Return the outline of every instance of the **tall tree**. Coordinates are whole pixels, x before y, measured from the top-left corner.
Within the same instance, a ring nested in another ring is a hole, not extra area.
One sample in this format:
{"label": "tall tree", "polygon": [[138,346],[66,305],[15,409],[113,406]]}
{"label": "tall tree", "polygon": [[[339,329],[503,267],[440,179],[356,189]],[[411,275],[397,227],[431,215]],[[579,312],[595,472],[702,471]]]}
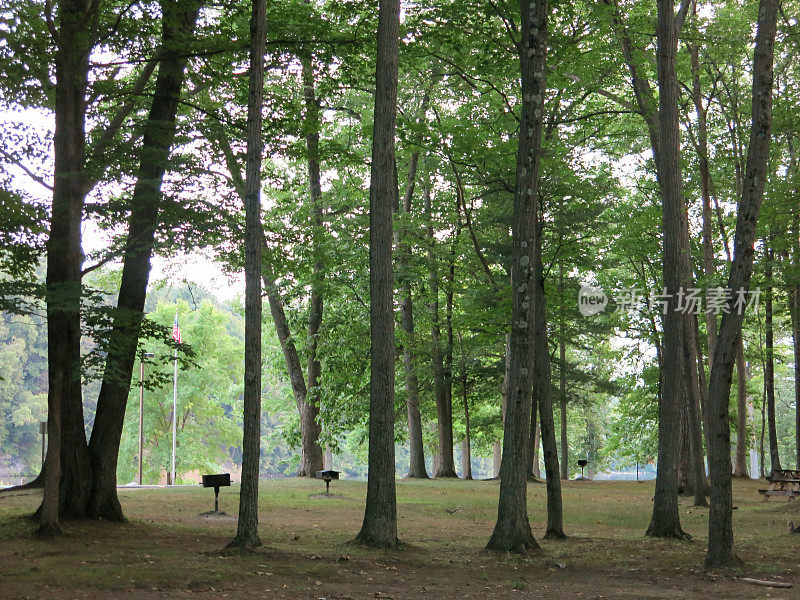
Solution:
{"label": "tall tree", "polygon": [[564,276],[563,265],[560,265],[559,272],[559,294],[561,306],[559,322],[559,393],[560,419],[560,443],[561,447],[560,470],[561,468],[560,476],[562,480],[569,480],[569,467],[568,463],[569,457],[567,430],[567,404],[566,381],[566,341],[565,320],[563,308],[564,302],[563,298],[564,292]]}
{"label": "tall tree", "polygon": [[227,546],[249,549],[262,545],[258,533],[258,495],[261,431],[261,342],[262,310],[261,288],[262,268],[261,173],[263,146],[262,136],[266,34],[266,0],[253,0],[250,27],[250,54],[247,122],[245,229],[245,349],[243,443],[242,473],[237,534]]}
{"label": "tall tree", "polygon": [[[61,485],[61,475],[66,471],[75,475],[74,482],[89,475],[88,453],[83,428],[80,356],[81,328],[80,305],[83,255],[81,229],[85,195],[83,178],[86,159],[86,102],[90,52],[96,42],[97,4],[88,0],[66,0],[57,4],[57,24],[53,22],[52,11],[46,14],[48,26],[56,46],[54,164],[53,196],[49,238],[47,244],[46,298],[48,342],[48,430],[51,456],[46,461],[53,470],[45,475],[44,498],[41,511],[39,533],[44,534],[60,533],[59,516],[60,506],[77,507],[68,511],[68,516],[84,516],[86,488]],[[61,452],[64,446],[74,447],[75,453]]]}
{"label": "tall tree", "polygon": [[424,210],[427,220],[427,233],[430,299],[429,306],[431,322],[432,361],[433,365],[434,393],[437,417],[438,449],[438,459],[436,463],[435,477],[457,477],[455,467],[453,446],[452,407],[449,387],[450,383],[445,366],[445,354],[442,349],[439,303],[439,284],[440,276],[434,231],[431,203],[431,194],[430,185],[426,185],[424,191]]}
{"label": "tall tree", "polygon": [[[787,293],[787,303],[789,309],[793,343],[794,371],[795,405],[795,434],[796,456],[796,465],[800,466],[800,282],[791,286]],[[800,242],[795,246],[795,262],[800,261]],[[797,239],[797,219],[795,225],[795,239]]]}
{"label": "tall tree", "polygon": [[734,250],[727,288],[733,292],[729,305],[730,310],[722,316],[709,384],[709,469],[711,482],[708,549],[705,561],[706,567],[725,567],[738,563],[733,546],[731,473],[730,468],[730,434],[728,408],[733,366],[745,312],[733,309],[736,295],[749,289],[752,272],[756,228],[765,186],[772,126],[772,100],[774,47],[779,0],[760,0],[753,66],[752,118],[744,182],[737,209],[737,224],[734,239]]}
{"label": "tall tree", "polygon": [[320,401],[321,397],[319,382],[321,371],[321,362],[317,354],[318,338],[323,317],[324,299],[323,295],[324,269],[322,239],[324,235],[319,151],[321,120],[319,101],[316,96],[312,58],[307,52],[301,59],[302,65],[302,78],[308,131],[306,137],[310,200],[312,215],[312,276],[308,320],[308,340],[307,393],[300,406],[300,420],[302,447],[301,459],[298,475],[302,476],[315,477],[317,472],[323,468],[323,456],[319,439],[321,431],[319,420]]}
{"label": "tall tree", "polygon": [[678,25],[673,0],[659,0],[657,29],[658,111],[655,155],[658,181],[662,204],[663,250],[663,283],[667,301],[663,319],[664,335],[662,351],[663,392],[658,412],[658,456],[657,475],[652,518],[646,535],[661,537],[688,537],[681,528],[677,500],[677,451],[679,438],[681,409],[685,396],[683,360],[684,324],[686,317],[678,308],[678,296],[685,287],[689,261],[688,226],[682,191],[678,109],[679,89],[675,66],[678,38]]}
{"label": "tall tree", "polygon": [[157,78],[148,117],[144,127],[137,180],[133,192],[118,300],[109,342],[109,348],[89,447],[92,464],[92,485],[88,511],[91,516],[114,521],[123,520],[123,513],[117,495],[117,463],[126,407],[145,303],[155,237],[162,202],[161,187],[175,133],[178,104],[187,63],[186,46],[193,34],[200,6],[198,1],[164,0],[162,4],[162,38]]}
{"label": "tall tree", "polygon": [[549,3],[545,0],[521,0],[521,41],[519,47],[522,89],[522,101],[516,169],[516,185],[513,208],[512,314],[509,347],[510,361],[505,402],[503,453],[500,471],[501,479],[497,522],[486,548],[493,550],[521,552],[539,547],[531,531],[527,513],[527,454],[534,373],[537,363],[535,336],[537,332],[534,310],[535,287],[539,285],[535,273],[536,247],[538,235],[538,191],[544,98],[546,90],[546,65]]}
{"label": "tall tree", "polygon": [[668,0],[658,1],[657,36],[658,103],[643,67],[635,54],[635,47],[614,0],[602,0],[611,10],[611,24],[630,74],[637,109],[645,122],[656,165],[656,171],[662,203],[663,253],[663,280],[666,305],[663,321],[664,341],[659,353],[660,372],[658,466],[652,519],[646,534],[658,537],[685,537],[678,514],[678,464],[680,417],[684,394],[683,345],[685,341],[683,322],[684,315],[676,310],[679,290],[687,286],[690,276],[688,225],[683,197],[679,157],[680,150],[678,110],[679,91],[675,67],[678,33],[685,19],[690,4],[684,0],[676,16],[673,2]]}
{"label": "tall tree", "polygon": [[468,393],[468,377],[467,373],[465,352],[461,338],[461,334],[459,334],[459,345],[461,348],[461,382],[462,400],[464,411],[464,416],[465,436],[462,442],[462,458],[463,478],[466,480],[472,480],[471,447],[470,420]]}
{"label": "tall tree", "polygon": [[737,351],[735,363],[737,376],[737,411],[736,444],[734,456],[733,473],[734,477],[747,477],[747,395],[748,369],[744,354],[744,346],[742,341]]}
{"label": "tall tree", "polygon": [[764,274],[766,286],[765,295],[765,353],[764,378],[770,459],[770,473],[781,469],[776,426],[774,370],[774,338],[773,315],[773,263],[774,257],[770,239],[766,239],[765,244],[765,253]]}
{"label": "tall tree", "polygon": [[[399,220],[394,234],[397,254],[397,263],[399,275],[401,326],[403,333],[403,361],[405,376],[407,419],[409,442],[409,471],[407,477],[428,479],[425,463],[421,416],[419,402],[419,386],[415,363],[416,355],[415,345],[416,339],[414,327],[412,283],[410,264],[412,249],[407,220],[411,213],[416,184],[420,153],[418,149],[414,149],[410,157],[405,189],[402,201],[399,205]],[[429,107],[431,90],[427,87],[422,99],[418,121],[423,121]],[[439,74],[434,74],[431,85],[435,84]],[[415,143],[420,144],[422,140],[418,138]],[[427,183],[424,190],[427,196]]]}
{"label": "tall tree", "polygon": [[700,390],[699,369],[702,369],[702,359],[698,360],[697,354],[699,346],[697,338],[696,321],[696,315],[685,315],[683,321],[685,342],[683,346],[684,390],[685,407],[683,412],[686,423],[686,431],[688,435],[691,482],[695,506],[708,506],[706,498],[708,491],[703,450],[700,410]]}
{"label": "tall tree", "polygon": [[[542,446],[544,457],[547,493],[547,514],[546,539],[566,538],[563,528],[563,511],[557,446],[553,412],[550,356],[547,325],[544,271],[542,256],[542,226],[537,215],[537,224],[532,237],[533,249],[532,302],[534,313],[534,330],[533,334],[534,354],[533,399],[539,410]],[[544,81],[542,77],[540,95],[544,95]]]}
{"label": "tall tree", "polygon": [[394,426],[395,341],[394,336],[393,291],[394,280],[392,258],[393,224],[392,213],[399,200],[395,155],[395,139],[397,104],[400,0],[379,0],[374,117],[370,179],[370,332],[371,340],[369,437],[367,497],[364,518],[357,540],[376,547],[391,547],[397,544],[397,514],[395,480]]}

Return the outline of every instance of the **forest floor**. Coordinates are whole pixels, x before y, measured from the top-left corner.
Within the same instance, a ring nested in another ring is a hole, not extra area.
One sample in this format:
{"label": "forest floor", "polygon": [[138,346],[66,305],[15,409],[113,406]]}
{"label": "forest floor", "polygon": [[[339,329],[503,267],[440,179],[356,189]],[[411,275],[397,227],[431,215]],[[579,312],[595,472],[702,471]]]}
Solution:
{"label": "forest floor", "polygon": [[[264,481],[260,494],[260,534],[265,547],[253,554],[232,554],[221,551],[236,531],[235,517],[202,518],[197,515],[213,507],[213,492],[199,488],[119,490],[128,523],[66,522],[62,538],[46,541],[33,537],[34,524],[24,517],[34,510],[41,497],[34,492],[0,496],[0,599],[199,599],[369,599],[626,598],[692,599],[711,598],[800,598],[800,535],[788,533],[788,520],[800,521],[800,503],[761,502],[757,490],[764,482],[734,481],[734,521],[737,551],[745,566],[737,572],[709,573],[702,569],[707,533],[708,510],[693,507],[690,499],[681,499],[680,514],[684,529],[695,538],[690,542],[647,539],[643,535],[650,518],[654,482],[570,482],[563,484],[567,541],[540,540],[545,519],[545,485],[531,483],[528,496],[531,521],[542,549],[527,556],[491,554],[483,550],[494,526],[499,485],[498,481],[397,481],[399,532],[403,547],[389,551],[377,551],[350,543],[361,525],[366,482],[333,481],[334,499],[318,497],[325,484],[316,480],[287,479]],[[792,589],[761,588],[741,581],[741,576],[795,583]],[[236,514],[236,487],[221,491],[221,509]]]}

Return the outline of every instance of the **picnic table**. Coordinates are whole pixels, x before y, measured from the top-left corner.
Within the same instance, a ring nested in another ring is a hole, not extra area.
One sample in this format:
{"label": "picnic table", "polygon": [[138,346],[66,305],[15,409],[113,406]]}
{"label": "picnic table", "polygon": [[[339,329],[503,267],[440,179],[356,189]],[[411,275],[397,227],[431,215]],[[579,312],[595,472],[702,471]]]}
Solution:
{"label": "picnic table", "polygon": [[759,489],[758,491],[762,496],[764,502],[768,501],[771,496],[781,496],[791,500],[800,495],[800,470],[794,469],[786,469],[782,470],[775,470],[766,479],[772,485],[767,489]]}

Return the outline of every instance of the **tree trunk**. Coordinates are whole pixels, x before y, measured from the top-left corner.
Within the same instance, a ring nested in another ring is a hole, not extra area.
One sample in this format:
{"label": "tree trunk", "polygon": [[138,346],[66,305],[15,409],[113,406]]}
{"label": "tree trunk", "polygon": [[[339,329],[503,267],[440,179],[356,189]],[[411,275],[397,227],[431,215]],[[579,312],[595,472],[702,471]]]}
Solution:
{"label": "tree trunk", "polygon": [[[303,413],[307,391],[304,375],[299,356],[291,333],[278,286],[271,273],[264,270],[262,274],[262,281],[268,298],[271,314],[282,349],[293,393],[297,406],[299,415]],[[266,242],[262,231],[262,250],[266,248]]]}
{"label": "tree trunk", "polygon": [[368,463],[369,467],[365,513],[363,523],[357,539],[369,545],[388,548],[397,544],[397,515],[395,481],[394,424],[395,341],[394,336],[392,244],[393,236],[392,212],[399,200],[395,156],[395,132],[397,101],[400,0],[380,0],[379,8],[373,141],[370,181],[370,309],[371,343],[369,443]]}
{"label": "tree trunk", "polygon": [[566,382],[566,340],[565,321],[563,308],[564,298],[564,282],[563,265],[560,265],[559,272],[559,296],[562,307],[560,316],[559,331],[559,359],[560,363],[559,370],[560,428],[561,457],[560,464],[561,471],[560,476],[562,480],[569,480],[569,468],[568,461],[569,459],[567,429],[567,405]]}
{"label": "tree trunk", "polygon": [[765,436],[767,427],[766,422],[766,392],[763,388],[762,393],[761,420],[761,429],[759,442],[760,478],[765,478],[767,475],[765,471]]}
{"label": "tree trunk", "polygon": [[[406,401],[410,456],[408,478],[429,479],[425,464],[421,417],[419,405],[418,380],[414,366],[415,355],[414,350],[414,328],[411,283],[406,281],[401,287],[401,300],[400,304],[401,316],[401,327],[404,333],[403,350],[403,356],[405,375],[405,384],[407,396]],[[407,264],[398,260],[398,266],[401,271]]]}
{"label": "tree trunk", "polygon": [[[39,524],[36,534],[45,537],[60,535],[61,531],[59,515],[59,492],[61,472],[60,460],[61,432],[60,406],[61,402],[60,393],[64,388],[64,382],[49,376],[49,382],[52,391],[48,395],[48,409],[49,413],[47,425],[48,439],[48,448],[42,471],[44,478],[43,501],[38,512]],[[58,371],[58,377],[62,377],[62,373]]]}
{"label": "tree trunk", "polygon": [[696,315],[685,315],[683,320],[685,341],[684,348],[685,395],[686,403],[687,432],[689,437],[690,467],[690,474],[695,506],[708,506],[706,499],[708,492],[708,486],[705,471],[699,397],[700,393],[700,387],[698,366],[702,368],[702,360],[698,361],[696,354],[698,346],[696,335]]}
{"label": "tree trunk", "polygon": [[[397,255],[398,276],[400,293],[401,328],[403,332],[403,359],[405,378],[407,418],[409,442],[409,467],[408,478],[429,479],[425,464],[421,417],[419,405],[419,387],[415,367],[415,339],[413,309],[413,298],[410,272],[411,242],[408,235],[406,220],[411,212],[419,162],[419,152],[415,151],[411,154],[404,198],[400,205],[401,217],[394,231],[394,237]],[[430,92],[426,89],[420,108],[420,119],[424,119],[429,106]]]}
{"label": "tree trunk", "polygon": [[466,364],[466,358],[460,333],[459,335],[459,344],[461,348],[461,377],[462,401],[464,410],[465,436],[462,442],[462,454],[463,478],[469,480],[473,479],[471,463],[471,449],[470,420],[468,396],[468,382]]}
{"label": "tree trunk", "polygon": [[243,452],[238,524],[236,536],[227,546],[249,549],[262,545],[258,533],[258,492],[260,455],[261,395],[261,341],[262,309],[261,289],[262,271],[261,174],[263,148],[262,133],[262,111],[264,92],[264,63],[266,32],[266,0],[253,0],[250,27],[250,50],[249,87],[247,111],[247,125],[245,225],[245,368],[244,379]]}
{"label": "tree trunk", "polygon": [[539,431],[538,418],[539,414],[538,405],[532,396],[530,422],[529,428],[527,455],[527,464],[526,471],[529,477],[534,477],[533,473],[536,460],[537,450],[537,431]]}
{"label": "tree trunk", "polygon": [[[684,391],[682,406],[681,407],[680,439],[678,470],[678,495],[691,496],[694,494],[694,485],[692,468],[689,426],[689,399]],[[689,382],[684,381],[684,384]]]}
{"label": "tree trunk", "polygon": [[736,355],[737,387],[737,427],[736,431],[737,435],[733,474],[736,477],[747,477],[746,451],[747,447],[747,372],[747,366],[744,358],[743,349],[743,345],[740,341]]}
{"label": "tree trunk", "polygon": [[765,282],[766,286],[765,295],[765,350],[764,381],[766,401],[771,472],[781,469],[776,426],[774,377],[774,339],[773,316],[773,252],[770,246],[770,240],[766,240],[765,245],[767,249],[765,259]]}
{"label": "tree trunk", "polygon": [[[505,428],[505,423],[507,407],[508,391],[511,359],[510,358],[510,334],[506,334],[505,339],[504,366],[504,374],[501,391],[501,423]],[[501,475],[502,457],[503,444],[502,440],[493,443],[493,465],[494,477],[498,479]]]}
{"label": "tree trunk", "polygon": [[[774,40],[779,2],[775,0],[760,0],[753,69],[753,83],[752,122],[744,185],[738,207],[733,259],[727,286],[735,295],[740,290],[748,290],[752,273],[754,246],[758,217],[763,197],[771,137]],[[709,516],[708,548],[705,563],[708,568],[728,567],[739,563],[733,548],[731,475],[730,470],[730,434],[728,410],[732,373],[737,348],[741,339],[741,330],[744,314],[731,309],[722,316],[709,384],[709,462],[711,481],[711,506]]]}
{"label": "tree trunk", "polygon": [[432,353],[435,400],[437,415],[438,449],[439,457],[434,477],[457,477],[454,461],[453,448],[452,413],[449,403],[448,384],[441,344],[441,331],[439,321],[439,275],[437,265],[438,261],[435,252],[435,241],[431,209],[430,186],[426,184],[424,192],[424,211],[428,222],[427,229],[428,240],[429,280],[431,299],[429,305],[431,317]]}
{"label": "tree trunk", "polygon": [[[689,46],[693,79],[692,98],[695,110],[698,116],[698,125],[697,148],[700,176],[700,189],[702,201],[702,232],[703,254],[703,273],[705,277],[706,289],[710,290],[714,287],[716,274],[712,230],[711,195],[711,180],[708,156],[707,127],[707,108],[703,106],[701,93],[700,78],[699,47],[695,42]],[[716,315],[711,311],[706,311],[707,337],[709,364],[710,370],[717,338],[717,322]]]}
{"label": "tree trunk", "polygon": [[681,528],[678,510],[677,462],[681,409],[685,394],[683,360],[684,343],[683,314],[677,310],[678,292],[684,285],[688,269],[688,227],[682,189],[680,156],[678,106],[679,90],[675,67],[675,57],[677,49],[677,27],[672,0],[658,0],[657,60],[659,95],[657,149],[655,153],[658,182],[663,205],[662,215],[663,237],[663,278],[665,294],[669,294],[663,319],[664,331],[662,349],[663,394],[658,408],[658,465],[652,518],[647,531],[647,536],[681,538],[689,537]]}
{"label": "tree trunk", "polygon": [[460,223],[456,227],[451,244],[449,255],[449,264],[445,284],[445,334],[444,363],[444,376],[447,417],[451,436],[452,438],[453,404],[452,398],[454,377],[453,356],[454,342],[453,319],[454,286],[455,276],[455,250],[461,231]]}
{"label": "tree trunk", "polygon": [[[323,468],[323,453],[319,440],[321,428],[318,422],[318,404],[308,400],[308,390],[302,366],[291,332],[278,285],[272,272],[262,270],[262,282],[267,295],[272,318],[283,353],[288,375],[298,411],[301,430],[301,458],[298,476],[315,477],[317,471]],[[309,360],[313,382],[317,385],[319,374],[319,362],[316,358],[316,336],[321,322],[322,306],[321,280],[317,287],[317,293],[310,302],[309,319],[309,330],[313,335],[313,366]],[[228,169],[241,196],[244,197],[243,187],[230,143],[223,136],[219,136]],[[314,172],[319,173],[319,163],[314,170],[309,163],[310,188],[317,187],[321,194],[318,175],[314,177]],[[315,231],[321,228],[321,213],[314,215]],[[267,243],[262,230],[261,235],[262,252],[267,249]],[[320,203],[315,204],[315,213],[320,207]],[[317,156],[319,152],[314,152],[311,156]],[[310,347],[308,357],[312,356]],[[321,271],[316,276],[322,277]]]}
{"label": "tree trunk", "polygon": [[541,428],[540,423],[537,418],[535,425],[535,428],[533,440],[533,463],[531,473],[534,478],[538,480],[541,479],[540,457],[541,435]]}
{"label": "tree trunk", "polygon": [[313,67],[310,55],[305,55],[301,58],[304,95],[306,110],[306,119],[310,129],[306,136],[310,199],[312,211],[312,279],[308,318],[308,337],[307,394],[301,406],[300,416],[302,447],[302,453],[298,476],[316,477],[316,473],[323,468],[323,454],[319,439],[322,430],[319,421],[320,395],[319,380],[322,365],[317,356],[318,337],[323,315],[324,300],[323,296],[324,270],[322,240],[324,234],[322,209],[319,146],[321,122],[319,103],[315,95]]}
{"label": "tree trunk", "polygon": [[587,451],[587,477],[590,481],[594,479],[596,472],[596,449],[595,428],[595,424],[593,420],[593,417],[590,413],[588,416],[586,429],[588,446]]}
{"label": "tree trunk", "polygon": [[534,270],[535,248],[538,241],[538,185],[542,128],[542,113],[545,90],[547,32],[549,7],[547,0],[520,0],[521,20],[521,43],[519,47],[522,85],[522,103],[513,212],[512,314],[509,349],[510,362],[508,372],[501,477],[497,522],[487,546],[490,550],[522,552],[538,547],[531,530],[527,512],[527,442],[531,410],[533,378],[537,360],[535,341],[536,323],[534,319],[534,289],[538,284]]}
{"label": "tree trunk", "polygon": [[541,225],[538,224],[534,237],[533,277],[534,337],[535,354],[533,388],[533,397],[539,408],[542,444],[544,458],[547,493],[547,511],[548,515],[545,539],[561,539],[566,537],[563,528],[563,511],[559,463],[553,411],[550,357],[547,329],[546,304],[544,282],[544,272],[542,260]]}
{"label": "tree trunk", "polygon": [[[300,418],[301,432],[301,468],[297,475],[314,477],[317,471],[322,469],[322,452],[319,442],[319,438],[321,430],[317,422],[316,413],[310,410],[307,401],[307,391],[305,379],[299,356],[291,333],[278,286],[272,275],[264,271],[261,276],[267,296],[273,321],[279,341],[281,345],[293,393]],[[267,246],[262,233],[262,250]]]}
{"label": "tree trunk", "polygon": [[697,409],[702,427],[702,434],[707,449],[708,445],[708,416],[707,412],[708,396],[708,385],[700,339],[699,320],[695,314],[693,320],[696,355],[696,372],[698,379],[698,401],[699,405]]}
{"label": "tree trunk", "polygon": [[[322,466],[322,458],[317,459],[317,449],[319,442],[320,428],[315,414],[308,409],[306,380],[294,340],[291,334],[280,291],[274,275],[267,266],[262,264],[261,280],[269,303],[270,312],[282,350],[290,383],[300,419],[301,431],[301,464],[306,465],[300,471],[313,471],[313,477]],[[242,202],[246,201],[245,185],[241,177],[241,173],[229,141],[220,131],[215,133],[225,159],[228,170]],[[262,254],[267,251],[267,243],[262,228],[260,239]],[[319,455],[321,458],[322,452],[320,447]]]}
{"label": "tree trunk", "polygon": [[111,331],[109,347],[89,448],[92,464],[92,488],[88,512],[93,517],[111,521],[122,521],[124,517],[117,495],[117,466],[120,442],[142,320],[151,265],[151,259],[161,203],[161,187],[175,133],[177,109],[186,67],[185,48],[193,33],[199,10],[198,2],[183,3],[163,2],[162,37],[159,67],[151,106],[144,129],[137,180],[134,188],[117,306]]}
{"label": "tree trunk", "polygon": [[85,196],[83,189],[86,148],[85,122],[89,56],[93,42],[93,15],[97,6],[86,0],[69,0],[59,3],[56,41],[54,165],[53,196],[49,238],[47,243],[46,300],[48,348],[48,455],[45,463],[51,466],[45,474],[44,498],[39,514],[40,521],[39,534],[52,535],[60,532],[59,515],[78,518],[85,516],[90,480],[90,467],[83,418],[81,383],[81,323],[80,310],[82,261],[81,223]]}
{"label": "tree trunk", "polygon": [[794,365],[794,372],[795,404],[796,406],[795,414],[796,458],[796,466],[800,469],[800,284],[790,289],[788,293],[788,299],[792,330]]}

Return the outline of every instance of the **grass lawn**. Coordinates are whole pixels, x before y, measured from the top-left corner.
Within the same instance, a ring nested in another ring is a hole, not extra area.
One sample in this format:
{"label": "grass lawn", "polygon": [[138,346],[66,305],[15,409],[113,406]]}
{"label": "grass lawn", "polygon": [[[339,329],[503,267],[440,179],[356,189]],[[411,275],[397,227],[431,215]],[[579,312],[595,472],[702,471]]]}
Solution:
{"label": "grass lawn", "polygon": [[[221,552],[236,530],[235,518],[202,519],[197,515],[213,508],[213,491],[200,488],[119,490],[128,523],[66,522],[62,538],[49,541],[33,538],[34,524],[25,517],[39,505],[39,493],[0,494],[0,599],[33,598],[69,599],[74,598],[214,598],[393,599],[520,598],[800,598],[800,535],[788,533],[787,521],[800,521],[800,504],[777,501],[762,504],[756,490],[764,482],[734,481],[734,518],[737,552],[746,564],[740,573],[705,573],[702,568],[707,532],[708,509],[697,509],[682,498],[680,512],[684,529],[694,537],[693,543],[644,539],[650,513],[654,482],[571,482],[564,484],[566,542],[540,540],[545,518],[545,485],[529,484],[530,518],[542,550],[529,556],[499,555],[483,551],[495,523],[498,481],[397,481],[399,532],[403,547],[385,553],[349,543],[361,525],[366,482],[339,481],[331,484],[336,500],[313,497],[325,489],[323,482],[294,479],[264,481],[260,496],[260,534],[265,547],[257,553],[240,555]],[[758,587],[739,580],[743,576],[796,583],[793,589]],[[236,487],[221,491],[221,509],[236,515]]]}

